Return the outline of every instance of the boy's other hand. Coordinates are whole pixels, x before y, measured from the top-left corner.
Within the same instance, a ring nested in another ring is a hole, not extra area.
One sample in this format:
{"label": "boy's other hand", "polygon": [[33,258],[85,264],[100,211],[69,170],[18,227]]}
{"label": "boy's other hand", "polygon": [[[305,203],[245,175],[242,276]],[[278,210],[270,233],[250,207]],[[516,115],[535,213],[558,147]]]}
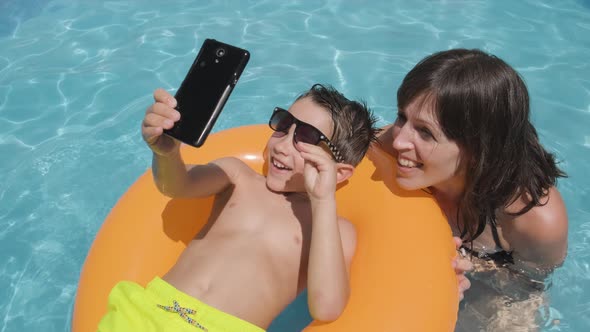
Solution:
{"label": "boy's other hand", "polygon": [[337,180],[336,175],[336,163],[328,153],[319,146],[298,142],[297,144],[297,148],[305,162],[304,167],[305,188],[311,199],[315,199],[320,200],[333,198],[335,193]]}
{"label": "boy's other hand", "polygon": [[163,134],[164,129],[171,129],[176,121],[180,120],[180,113],[174,109],[177,103],[174,97],[166,91],[162,89],[157,89],[153,94],[155,102],[147,108],[145,116],[142,123],[142,137],[154,153],[163,156],[179,149],[180,143],[176,140],[168,136]]}

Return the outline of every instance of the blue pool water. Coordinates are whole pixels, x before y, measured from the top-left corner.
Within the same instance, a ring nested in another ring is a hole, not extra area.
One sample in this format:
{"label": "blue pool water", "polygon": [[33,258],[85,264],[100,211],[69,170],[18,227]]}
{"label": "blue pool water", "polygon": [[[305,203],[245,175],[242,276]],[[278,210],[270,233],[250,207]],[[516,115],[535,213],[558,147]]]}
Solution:
{"label": "blue pool water", "polygon": [[[187,1],[8,0],[0,3],[0,253],[0,331],[68,331],[79,272],[87,252],[106,214],[128,187],[150,164],[151,155],[140,138],[139,123],[156,87],[174,91],[183,78],[204,38],[216,38],[251,50],[252,59],[216,125],[215,131],[246,124],[265,123],[274,105],[287,106],[294,97],[315,82],[330,83],[352,98],[364,98],[379,116],[383,125],[395,118],[395,91],[406,72],[427,53],[454,47],[481,48],[503,58],[519,70],[530,88],[534,121],[545,147],[556,153],[569,177],[558,182],[570,215],[569,256],[563,267],[554,272],[548,292],[551,313],[541,325],[545,331],[590,331],[590,178],[587,173],[590,157],[590,2],[586,0],[542,1],[461,1],[457,0],[377,1]],[[271,331],[296,331],[305,325],[306,315],[291,307]]]}

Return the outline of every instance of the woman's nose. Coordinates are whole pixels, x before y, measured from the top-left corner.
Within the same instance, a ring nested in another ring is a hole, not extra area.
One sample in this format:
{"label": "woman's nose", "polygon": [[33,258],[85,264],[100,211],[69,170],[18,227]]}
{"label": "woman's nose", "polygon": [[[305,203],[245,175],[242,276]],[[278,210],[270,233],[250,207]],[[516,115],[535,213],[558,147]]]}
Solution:
{"label": "woman's nose", "polygon": [[407,123],[402,126],[403,127],[398,127],[393,129],[393,141],[392,145],[395,150],[407,150],[413,148],[412,137],[412,132]]}

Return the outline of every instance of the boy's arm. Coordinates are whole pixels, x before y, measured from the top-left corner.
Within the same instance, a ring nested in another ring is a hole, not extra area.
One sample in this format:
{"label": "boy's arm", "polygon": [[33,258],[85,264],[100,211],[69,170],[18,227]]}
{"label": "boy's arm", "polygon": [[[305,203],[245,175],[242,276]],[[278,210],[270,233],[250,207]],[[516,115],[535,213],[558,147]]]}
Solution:
{"label": "boy's arm", "polygon": [[237,181],[237,176],[245,165],[240,161],[234,158],[223,158],[206,165],[192,165],[186,166],[180,155],[180,143],[167,135],[163,135],[164,130],[172,128],[175,122],[180,119],[180,114],[174,109],[177,100],[163,89],[159,89],[154,92],[154,103],[147,109],[142,124],[142,137],[153,152],[152,168],[155,182],[160,191],[170,197],[203,197],[221,192]]}
{"label": "boy's arm", "polygon": [[311,315],[316,320],[326,322],[334,321],[340,316],[346,306],[350,293],[349,278],[350,266],[356,245],[356,232],[353,226],[349,221],[336,217],[335,203],[322,207],[316,206],[312,207],[314,222],[313,221],[308,272],[308,304]]}
{"label": "boy's arm", "polygon": [[159,190],[164,194],[170,197],[204,197],[220,193],[238,181],[238,177],[241,169],[247,167],[244,163],[237,159],[230,157],[218,159],[206,165],[185,165],[179,151],[177,151],[165,156],[161,156],[154,153],[152,167],[154,177],[154,181]]}
{"label": "boy's arm", "polygon": [[337,217],[335,193],[337,183],[346,180],[352,173],[354,167],[344,164],[336,164],[332,159],[321,147],[298,142],[297,147],[305,161],[304,172],[305,186],[310,200],[312,215],[312,227],[307,279],[308,293],[308,304],[311,315],[314,319],[325,322],[332,321],[338,318],[344,310],[350,294],[349,279],[349,269],[356,243],[356,234],[352,225],[348,221]]}

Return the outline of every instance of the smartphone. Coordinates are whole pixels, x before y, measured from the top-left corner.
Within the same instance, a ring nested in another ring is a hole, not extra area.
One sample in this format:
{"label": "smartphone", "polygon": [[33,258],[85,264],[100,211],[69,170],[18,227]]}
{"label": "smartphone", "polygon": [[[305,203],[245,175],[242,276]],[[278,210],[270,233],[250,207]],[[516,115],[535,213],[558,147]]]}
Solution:
{"label": "smartphone", "polygon": [[177,103],[176,109],[180,112],[180,120],[176,122],[173,128],[165,130],[166,134],[185,143],[195,147],[200,147],[205,141],[250,58],[250,53],[246,50],[212,39],[206,39],[203,44],[187,75],[181,84],[175,96]]}

